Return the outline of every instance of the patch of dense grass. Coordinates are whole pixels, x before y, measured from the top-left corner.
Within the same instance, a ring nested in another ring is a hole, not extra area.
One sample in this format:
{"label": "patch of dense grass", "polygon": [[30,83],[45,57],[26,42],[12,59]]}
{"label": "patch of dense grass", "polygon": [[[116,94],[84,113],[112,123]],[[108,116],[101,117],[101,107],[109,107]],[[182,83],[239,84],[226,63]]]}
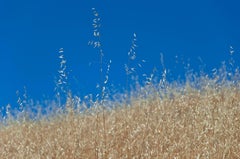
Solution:
{"label": "patch of dense grass", "polygon": [[[166,94],[160,98],[158,92],[150,94],[146,97],[141,96],[141,93],[131,99],[131,103],[128,107],[123,103],[113,103],[114,108],[110,110],[105,110],[104,117],[101,115],[103,111],[101,105],[97,104],[93,107],[81,113],[71,109],[70,105],[67,113],[56,115],[47,120],[14,122],[6,126],[1,127],[0,132],[0,158],[175,158],[240,158],[240,152],[240,91],[238,87],[234,86],[222,86],[212,85],[211,87],[207,86],[201,91],[190,87],[186,85],[180,93],[179,90],[169,87]],[[150,91],[156,91],[149,87],[145,87],[143,92]]]}

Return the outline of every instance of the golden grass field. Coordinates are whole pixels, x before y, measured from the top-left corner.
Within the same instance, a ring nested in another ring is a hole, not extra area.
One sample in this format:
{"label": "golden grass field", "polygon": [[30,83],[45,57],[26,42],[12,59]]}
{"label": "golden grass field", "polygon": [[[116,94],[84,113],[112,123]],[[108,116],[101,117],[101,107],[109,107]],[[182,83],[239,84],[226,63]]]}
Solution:
{"label": "golden grass field", "polygon": [[24,120],[20,122],[12,121],[8,124],[0,127],[0,158],[6,158],[39,159],[43,158],[56,159],[93,159],[110,158],[114,159],[123,158],[144,158],[175,159],[179,158],[196,159],[203,159],[207,158],[214,159],[236,159],[240,158],[240,90],[234,86],[210,87],[200,91],[187,86],[186,85],[184,93],[180,93],[174,90],[167,90],[172,93],[160,98],[156,93],[144,98],[139,95],[131,99],[131,106],[125,106],[124,103],[115,103],[115,108],[102,110],[101,107],[90,108],[83,113],[75,112],[68,105],[69,113],[56,115],[49,119],[42,119],[38,121]]}
{"label": "golden grass field", "polygon": [[[240,159],[240,80],[239,66],[235,71],[231,58],[229,68],[224,67],[209,75],[202,75],[195,81],[189,82],[187,77],[186,82],[179,87],[173,83],[168,83],[166,78],[167,72],[163,62],[163,56],[161,56],[161,61],[163,72],[160,82],[153,83],[153,74],[148,78],[144,86],[139,86],[140,88],[125,94],[123,99],[114,100],[104,99],[109,95],[106,91],[111,61],[111,59],[104,74],[103,71],[103,50],[101,46],[99,27],[101,26],[99,15],[94,7],[92,10],[94,15],[93,24],[94,29],[93,31],[94,39],[89,44],[93,46],[97,51],[99,55],[100,91],[100,100],[94,101],[89,98],[87,104],[83,102],[74,104],[72,96],[68,96],[67,101],[62,111],[61,108],[52,109],[47,116],[38,112],[39,117],[29,117],[30,112],[24,110],[22,101],[18,100],[20,112],[25,115],[18,117],[18,115],[11,115],[8,109],[11,105],[6,106],[5,117],[0,120],[0,159]],[[63,47],[59,51],[59,57],[60,63],[55,92],[58,100],[61,104],[61,97],[66,95],[68,91],[68,72],[63,52]],[[136,63],[141,66],[138,62],[134,62],[136,58],[135,50],[137,38],[134,32],[131,49],[128,53],[128,62],[125,66],[126,76],[126,88],[130,88],[132,83],[131,77],[135,76],[135,66],[130,63]],[[28,104],[26,98],[24,98],[24,104],[29,106],[36,107],[35,105]],[[190,79],[195,78],[190,69],[186,74],[190,72]],[[55,107],[50,104],[49,108]],[[90,103],[90,106],[85,106]]]}

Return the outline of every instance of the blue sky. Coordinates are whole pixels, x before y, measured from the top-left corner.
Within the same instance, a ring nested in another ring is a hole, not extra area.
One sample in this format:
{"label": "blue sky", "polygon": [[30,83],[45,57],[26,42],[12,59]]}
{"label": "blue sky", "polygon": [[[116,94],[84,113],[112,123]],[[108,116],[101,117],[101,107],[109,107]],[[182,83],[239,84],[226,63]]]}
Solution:
{"label": "blue sky", "polygon": [[198,68],[202,60],[206,67],[206,72],[220,65],[220,62],[229,58],[229,49],[231,45],[234,48],[236,61],[240,60],[239,56],[240,50],[240,23],[239,19],[240,11],[240,2],[236,0],[203,0],[199,1],[185,0],[180,1],[176,0],[150,0],[146,1],[132,0],[133,1],[125,0],[118,1],[106,0],[91,0],[87,1],[79,0],[66,1],[60,0],[43,0],[39,1],[25,0],[20,1],[16,0],[0,0],[0,70],[1,74],[0,83],[0,107],[10,103],[15,105],[17,100],[16,93],[17,90],[23,91],[23,87],[25,86],[30,97],[37,99],[41,99],[44,95],[51,98],[55,86],[54,80],[57,75],[57,71],[59,63],[58,52],[59,48],[64,48],[64,52],[70,72],[72,88],[76,90],[81,94],[87,94],[93,91],[99,79],[98,74],[98,52],[87,44],[93,37],[92,21],[93,17],[91,8],[95,7],[99,13],[101,18],[101,39],[104,51],[104,57],[106,61],[111,59],[112,63],[109,78],[109,82],[116,85],[120,84],[124,85],[125,81],[124,65],[127,61],[127,54],[131,45],[133,33],[137,34],[137,60],[147,60],[142,69],[138,71],[140,75],[144,73],[149,74],[155,66],[160,68],[160,53],[164,54],[164,62],[166,67],[172,70],[173,77],[183,72],[185,63],[189,61],[192,68]]}

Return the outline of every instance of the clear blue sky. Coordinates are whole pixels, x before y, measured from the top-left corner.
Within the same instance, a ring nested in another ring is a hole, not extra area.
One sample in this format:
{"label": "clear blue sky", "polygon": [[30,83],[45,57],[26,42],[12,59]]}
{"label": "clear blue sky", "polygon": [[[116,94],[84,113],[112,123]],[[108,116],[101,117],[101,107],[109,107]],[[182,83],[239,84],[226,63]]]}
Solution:
{"label": "clear blue sky", "polygon": [[143,58],[146,62],[141,73],[150,73],[155,65],[160,68],[160,53],[164,54],[164,61],[167,68],[175,69],[175,73],[183,71],[184,65],[175,64],[176,61],[187,61],[189,58],[193,68],[197,68],[201,62],[197,59],[200,57],[207,66],[206,70],[219,66],[220,62],[228,58],[229,51],[229,47],[233,46],[236,56],[240,53],[240,1],[236,0],[203,0],[199,1],[187,0],[150,0],[146,1],[140,0],[123,0],[119,1],[107,0],[90,0],[86,1],[80,0],[43,0],[39,1],[27,0],[0,0],[0,106],[4,106],[9,103],[15,104],[17,99],[16,94],[16,90],[22,91],[24,86],[26,86],[29,96],[35,99],[41,99],[44,95],[52,97],[54,86],[54,79],[57,75],[57,71],[59,62],[58,57],[58,48],[64,48],[65,55],[72,79],[72,87],[79,92],[83,94],[87,94],[91,92],[98,81],[98,53],[92,47],[88,46],[88,41],[92,39],[92,21],[93,17],[91,8],[95,7],[99,13],[102,20],[101,37],[106,61],[112,59],[112,64],[109,78],[111,83],[116,85],[123,84],[125,80],[124,65],[127,61],[127,53],[130,47],[133,33],[137,33],[137,56],[139,60]]}

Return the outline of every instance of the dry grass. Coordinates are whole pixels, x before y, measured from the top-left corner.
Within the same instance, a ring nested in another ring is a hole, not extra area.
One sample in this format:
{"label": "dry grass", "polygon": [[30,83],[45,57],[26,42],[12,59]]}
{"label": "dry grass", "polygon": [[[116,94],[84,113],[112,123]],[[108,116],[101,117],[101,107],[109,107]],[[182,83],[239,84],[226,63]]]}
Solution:
{"label": "dry grass", "polygon": [[[62,107],[62,99],[64,102],[67,92],[67,77],[68,73],[62,47],[59,51],[59,56],[60,64],[55,88],[58,106],[62,109],[60,112],[65,112],[49,116],[35,120],[24,117],[13,119],[9,113],[10,105],[6,106],[6,113],[8,118],[0,124],[0,159],[14,158],[27,159],[68,159],[105,159],[110,158],[114,159],[123,158],[164,158],[178,159],[182,158],[191,159],[209,158],[213,159],[224,158],[240,159],[240,93],[239,80],[240,76],[239,71],[235,72],[235,76],[231,76],[233,80],[229,81],[226,80],[229,75],[225,69],[219,72],[213,73],[213,80],[207,77],[201,77],[191,84],[201,87],[196,89],[187,84],[179,89],[170,84],[166,81],[166,69],[163,63],[163,58],[161,55],[161,62],[164,70],[162,76],[163,79],[159,82],[157,88],[153,83],[153,74],[147,79],[146,86],[139,89],[133,97],[133,92],[127,93],[125,97],[127,101],[119,102],[113,102],[106,99],[106,87],[108,82],[109,64],[106,73],[103,73],[103,52],[100,39],[100,20],[98,12],[93,8],[94,19],[93,20],[93,31],[94,39],[88,43],[98,50],[99,56],[100,82],[100,102],[93,102],[90,97],[88,102],[92,104],[90,108],[83,112],[75,110],[76,104],[71,103],[72,97],[68,96],[66,108]],[[131,64],[135,59],[136,34],[134,34],[132,45],[128,55],[128,62],[125,67],[127,77],[126,82],[127,89],[131,83],[129,80],[135,69]],[[22,112],[22,105],[28,106],[26,97],[22,101],[19,97],[18,103]],[[77,103],[77,108],[82,108],[85,103]],[[101,106],[106,104],[113,109]],[[49,105],[49,109],[55,106]],[[129,106],[128,101],[132,101]],[[228,82],[233,85],[227,85]]]}
{"label": "dry grass", "polygon": [[[71,111],[68,114],[56,116],[49,120],[17,122],[13,122],[7,126],[2,126],[0,130],[0,158],[53,158],[94,158],[195,158],[230,158],[235,159],[240,158],[240,90],[234,87],[222,87],[218,90],[211,88],[203,91],[199,91],[186,87],[185,92],[181,94],[171,89],[171,96],[167,96],[161,99],[154,95],[149,95],[145,100],[139,96],[133,99],[130,107],[125,107],[124,104],[114,108],[113,110],[105,111],[103,119],[102,113],[96,107],[83,113],[78,113]],[[105,123],[105,128],[102,124]]]}

